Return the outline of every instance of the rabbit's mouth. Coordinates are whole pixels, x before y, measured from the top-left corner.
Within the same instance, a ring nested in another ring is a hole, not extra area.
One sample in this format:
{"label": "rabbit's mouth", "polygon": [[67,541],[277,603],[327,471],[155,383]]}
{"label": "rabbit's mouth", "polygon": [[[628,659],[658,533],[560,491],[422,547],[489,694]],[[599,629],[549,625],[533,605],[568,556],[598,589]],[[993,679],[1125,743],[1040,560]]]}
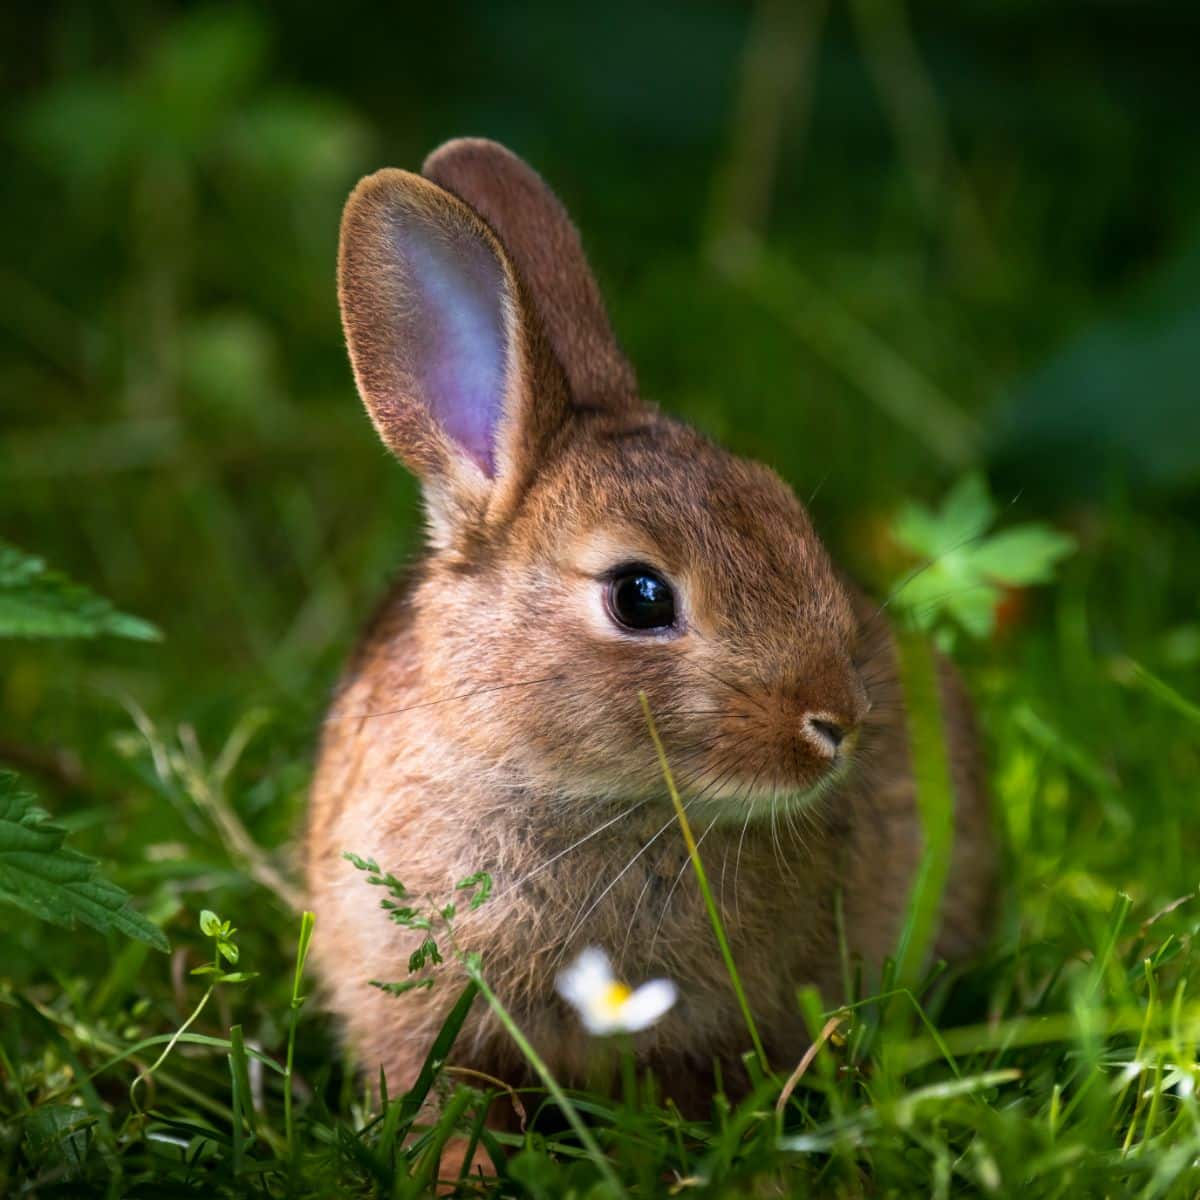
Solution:
{"label": "rabbit's mouth", "polygon": [[783,762],[772,763],[772,769],[762,768],[748,757],[742,769],[733,774],[714,770],[710,777],[700,777],[680,792],[686,809],[701,821],[742,825],[761,821],[768,822],[809,813],[833,794],[852,770],[853,756],[840,750],[836,757],[810,770],[785,769]]}

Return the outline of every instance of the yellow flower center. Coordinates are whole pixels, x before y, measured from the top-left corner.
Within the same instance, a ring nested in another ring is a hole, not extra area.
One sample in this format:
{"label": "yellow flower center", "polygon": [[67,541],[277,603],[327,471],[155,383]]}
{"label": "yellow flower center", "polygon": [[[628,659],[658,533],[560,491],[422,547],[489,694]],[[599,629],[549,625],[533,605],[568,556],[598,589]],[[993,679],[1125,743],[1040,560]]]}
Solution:
{"label": "yellow flower center", "polygon": [[631,989],[623,983],[614,981],[605,988],[599,999],[599,1007],[606,1015],[611,1017],[618,1014],[632,993]]}

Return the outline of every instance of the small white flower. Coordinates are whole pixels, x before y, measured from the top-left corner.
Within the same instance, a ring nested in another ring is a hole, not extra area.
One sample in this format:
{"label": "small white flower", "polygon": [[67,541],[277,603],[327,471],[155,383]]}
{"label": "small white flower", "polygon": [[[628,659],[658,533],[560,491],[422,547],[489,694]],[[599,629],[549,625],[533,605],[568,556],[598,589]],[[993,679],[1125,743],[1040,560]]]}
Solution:
{"label": "small white flower", "polygon": [[608,956],[600,948],[590,947],[582,952],[573,964],[559,975],[556,986],[560,994],[576,1008],[587,1031],[594,1035],[638,1032],[656,1022],[672,1007],[677,997],[676,985],[667,979],[652,980],[634,989],[615,978]]}

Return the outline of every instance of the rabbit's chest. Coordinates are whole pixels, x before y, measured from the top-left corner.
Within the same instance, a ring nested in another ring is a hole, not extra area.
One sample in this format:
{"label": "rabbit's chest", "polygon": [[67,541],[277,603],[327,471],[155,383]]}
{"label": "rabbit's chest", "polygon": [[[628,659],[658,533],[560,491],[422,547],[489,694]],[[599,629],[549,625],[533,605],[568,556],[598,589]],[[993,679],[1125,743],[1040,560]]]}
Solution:
{"label": "rabbit's chest", "polygon": [[[496,963],[503,977],[522,980],[533,993],[514,1000],[555,1006],[554,979],[586,946],[598,946],[609,956],[619,977],[634,985],[650,978],[669,977],[679,986],[682,1005],[720,1014],[733,995],[702,887],[677,824],[660,813],[653,819],[630,825],[619,838],[597,836],[575,856],[547,847],[522,877],[496,879],[496,908],[489,923],[497,929],[523,929],[530,935],[520,940],[491,938],[481,951],[493,959],[514,951],[522,961]],[[765,830],[700,826],[700,853],[713,903],[747,987],[765,1010],[794,1009],[794,989],[798,983],[819,982],[824,965],[837,960],[829,872],[812,845],[806,847]]]}

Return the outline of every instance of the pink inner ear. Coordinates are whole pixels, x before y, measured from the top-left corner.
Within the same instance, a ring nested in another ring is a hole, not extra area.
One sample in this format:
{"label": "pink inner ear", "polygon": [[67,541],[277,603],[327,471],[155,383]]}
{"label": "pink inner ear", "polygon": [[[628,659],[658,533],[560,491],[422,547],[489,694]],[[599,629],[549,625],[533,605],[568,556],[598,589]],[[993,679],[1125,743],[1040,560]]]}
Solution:
{"label": "pink inner ear", "polygon": [[405,281],[404,312],[400,313],[399,334],[408,344],[397,349],[407,361],[429,411],[443,431],[491,477],[495,472],[494,454],[496,429],[503,413],[507,347],[504,323],[505,276],[502,266],[487,244],[466,231],[451,231],[421,219],[397,219],[392,226],[392,244]]}

